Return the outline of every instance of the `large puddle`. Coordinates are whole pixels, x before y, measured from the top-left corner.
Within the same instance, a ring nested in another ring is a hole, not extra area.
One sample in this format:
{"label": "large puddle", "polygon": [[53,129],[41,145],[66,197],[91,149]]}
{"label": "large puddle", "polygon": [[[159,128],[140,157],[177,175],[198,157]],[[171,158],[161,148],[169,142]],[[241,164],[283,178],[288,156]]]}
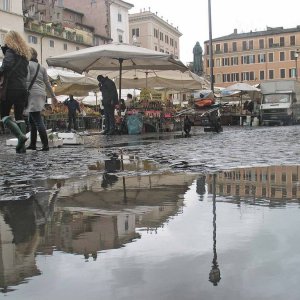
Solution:
{"label": "large puddle", "polygon": [[148,161],[141,161],[129,156],[122,161],[115,156],[109,160],[89,165],[90,175],[79,178],[54,178],[34,183],[39,187],[36,193],[26,200],[0,202],[0,232],[1,240],[0,285],[3,297],[14,299],[74,299],[213,299],[298,299],[299,295],[300,239],[298,232],[300,225],[299,210],[300,188],[299,184],[300,166],[277,166],[230,169],[226,171],[208,174],[162,172],[156,165]]}

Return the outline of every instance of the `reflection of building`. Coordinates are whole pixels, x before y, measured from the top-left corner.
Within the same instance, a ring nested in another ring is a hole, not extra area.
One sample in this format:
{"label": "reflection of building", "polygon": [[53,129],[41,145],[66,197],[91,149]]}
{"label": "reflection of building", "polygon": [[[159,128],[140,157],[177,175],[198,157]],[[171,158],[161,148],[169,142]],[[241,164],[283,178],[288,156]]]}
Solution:
{"label": "reflection of building", "polygon": [[170,217],[179,214],[184,203],[181,195],[185,193],[196,175],[176,174],[154,174],[156,175],[126,177],[126,204],[124,200],[124,182],[119,180],[109,188],[103,188],[98,175],[88,177],[87,181],[79,180],[75,183],[72,179],[66,179],[57,197],[54,213],[51,222],[47,224],[46,234],[39,248],[40,252],[49,251],[53,245],[59,250],[88,256],[103,250],[117,248],[141,236],[136,232],[136,228],[146,228],[150,230],[155,230],[163,225]]}
{"label": "reflection of building", "polygon": [[[300,166],[271,166],[267,167],[258,167],[239,169],[234,169],[219,173],[217,175],[216,191],[217,195],[224,196],[241,197],[255,199],[281,200],[296,199],[300,199],[300,188],[298,184],[300,177]],[[207,177],[209,194],[212,190],[212,175]]]}

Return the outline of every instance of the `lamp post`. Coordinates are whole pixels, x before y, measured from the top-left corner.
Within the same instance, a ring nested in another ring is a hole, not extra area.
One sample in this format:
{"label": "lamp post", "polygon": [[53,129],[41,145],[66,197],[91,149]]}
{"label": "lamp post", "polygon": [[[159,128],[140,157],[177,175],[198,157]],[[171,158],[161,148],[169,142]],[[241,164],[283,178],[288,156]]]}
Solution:
{"label": "lamp post", "polygon": [[295,69],[296,75],[296,79],[298,82],[298,62],[297,64],[298,57],[300,52],[298,48],[294,55],[296,66],[296,71]]}
{"label": "lamp post", "polygon": [[214,94],[214,82],[213,65],[213,57],[212,40],[212,29],[211,12],[211,0],[208,0],[208,8],[209,26],[209,51],[210,57],[209,61],[210,65],[210,73],[211,89]]}

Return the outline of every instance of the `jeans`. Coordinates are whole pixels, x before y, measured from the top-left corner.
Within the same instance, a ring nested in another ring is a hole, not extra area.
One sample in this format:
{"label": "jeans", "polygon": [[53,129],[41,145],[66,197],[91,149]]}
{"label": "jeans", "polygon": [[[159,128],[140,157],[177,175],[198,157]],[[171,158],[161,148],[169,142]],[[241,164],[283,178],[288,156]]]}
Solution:
{"label": "jeans", "polygon": [[114,110],[114,106],[107,105],[109,106],[104,106],[105,125],[105,131],[108,132],[113,132],[115,129],[115,123]]}
{"label": "jeans", "polygon": [[12,107],[14,107],[14,113],[15,119],[16,121],[21,120],[23,120],[23,113],[25,106],[26,90],[7,90],[6,99],[7,100],[1,101],[0,105],[1,109],[0,110],[1,118],[5,117],[10,115],[10,110],[11,112]]}
{"label": "jeans", "polygon": [[73,113],[69,113],[68,116],[68,130],[71,131],[72,125],[73,123],[74,130],[78,130],[77,122],[76,117],[76,111],[75,113],[71,112]]}
{"label": "jeans", "polygon": [[37,132],[38,130],[43,146],[48,146],[48,138],[45,125],[44,124],[40,111],[36,111],[38,112],[30,112],[29,115],[29,120],[31,131],[31,145],[36,145],[37,137]]}

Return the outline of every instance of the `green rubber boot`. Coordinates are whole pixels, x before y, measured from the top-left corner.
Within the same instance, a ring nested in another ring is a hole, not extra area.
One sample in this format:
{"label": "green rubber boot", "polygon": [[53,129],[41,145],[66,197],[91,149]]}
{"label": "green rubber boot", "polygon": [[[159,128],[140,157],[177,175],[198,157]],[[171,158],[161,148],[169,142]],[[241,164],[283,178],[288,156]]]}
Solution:
{"label": "green rubber boot", "polygon": [[26,142],[28,138],[26,136],[26,125],[25,121],[21,120],[22,121],[16,121],[16,122],[22,133],[26,138],[25,142],[24,143],[23,141],[21,146],[20,144],[20,148],[18,151],[16,147],[16,152],[19,153],[26,153],[26,148],[25,143]]}
{"label": "green rubber boot", "polygon": [[[17,137],[18,141],[18,143],[16,147],[16,152],[19,153],[24,153],[26,152],[25,143],[27,140],[27,138],[25,134],[26,132],[26,125],[24,121],[19,121],[19,125],[20,123],[19,127],[18,124],[12,120],[10,116],[7,116],[2,119],[4,125],[8,127],[14,136]],[[25,152],[24,150],[25,148]]]}

